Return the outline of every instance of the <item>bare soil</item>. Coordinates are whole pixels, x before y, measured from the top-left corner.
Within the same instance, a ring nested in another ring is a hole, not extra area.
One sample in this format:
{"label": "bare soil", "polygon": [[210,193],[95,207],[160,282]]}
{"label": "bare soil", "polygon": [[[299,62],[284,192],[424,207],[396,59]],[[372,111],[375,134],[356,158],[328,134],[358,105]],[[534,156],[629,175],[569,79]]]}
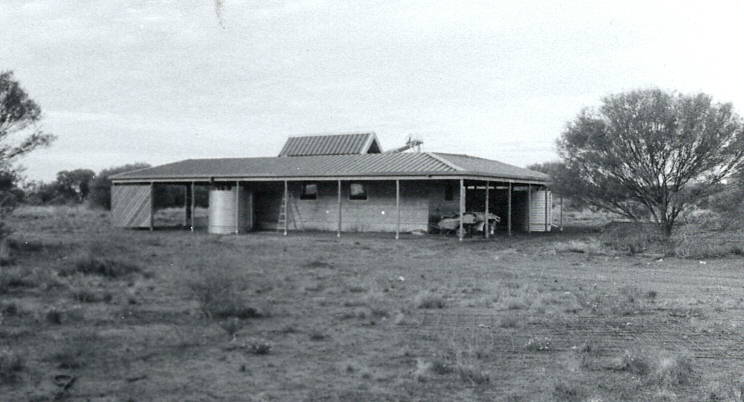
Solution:
{"label": "bare soil", "polygon": [[[15,230],[9,261],[0,270],[5,279],[22,277],[26,281],[0,281],[0,352],[23,357],[22,370],[0,369],[0,400],[323,400],[695,400],[741,400],[744,353],[744,258],[730,257],[707,260],[625,255],[603,251],[579,252],[563,245],[597,236],[587,231],[495,237],[491,240],[409,235],[396,242],[390,234],[344,234],[340,239],[329,233],[255,233],[236,236],[217,236],[178,230],[144,231],[111,228],[107,212],[70,208],[19,209],[10,221]],[[194,292],[194,283],[217,273],[228,278],[239,301],[257,312],[256,316],[236,318],[234,323],[209,315]],[[139,269],[118,278],[74,271],[82,255],[108,260],[107,264],[128,264]],[[648,370],[639,370],[627,362],[647,358]],[[81,289],[93,295],[92,300],[81,296]]]}

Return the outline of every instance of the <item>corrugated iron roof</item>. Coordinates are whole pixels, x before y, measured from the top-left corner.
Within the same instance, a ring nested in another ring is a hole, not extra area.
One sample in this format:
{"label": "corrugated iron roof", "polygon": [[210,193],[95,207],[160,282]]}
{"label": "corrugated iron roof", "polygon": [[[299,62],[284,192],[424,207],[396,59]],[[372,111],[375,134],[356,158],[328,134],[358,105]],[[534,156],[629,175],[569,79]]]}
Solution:
{"label": "corrugated iron roof", "polygon": [[310,136],[290,137],[288,138],[279,155],[280,157],[291,156],[339,155],[362,154],[366,154],[373,142],[377,141],[375,133],[351,133],[349,134],[319,135]]}
{"label": "corrugated iron roof", "polygon": [[482,174],[519,179],[528,179],[542,181],[550,180],[549,176],[543,173],[507,164],[499,161],[459,154],[439,153],[434,154],[449,162],[459,170]]}
{"label": "corrugated iron roof", "polygon": [[380,154],[301,156],[293,157],[235,158],[221,159],[192,159],[115,175],[112,180],[148,180],[230,178],[247,178],[339,177],[410,176],[445,175],[464,176],[473,175],[512,179],[547,181],[548,177],[541,173],[490,160],[462,155],[438,153],[384,153]]}

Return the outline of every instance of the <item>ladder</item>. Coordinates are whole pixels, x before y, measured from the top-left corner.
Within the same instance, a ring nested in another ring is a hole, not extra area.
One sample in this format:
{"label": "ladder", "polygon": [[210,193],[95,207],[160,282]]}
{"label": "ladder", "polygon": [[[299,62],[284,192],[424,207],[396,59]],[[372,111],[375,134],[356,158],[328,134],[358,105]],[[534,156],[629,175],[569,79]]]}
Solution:
{"label": "ladder", "polygon": [[299,209],[290,191],[289,194],[289,198],[287,204],[287,212],[291,217],[286,216],[284,207],[286,194],[282,193],[281,203],[279,206],[279,211],[277,225],[277,231],[284,231],[285,222],[289,219],[288,228],[295,230],[303,230],[301,217]]}

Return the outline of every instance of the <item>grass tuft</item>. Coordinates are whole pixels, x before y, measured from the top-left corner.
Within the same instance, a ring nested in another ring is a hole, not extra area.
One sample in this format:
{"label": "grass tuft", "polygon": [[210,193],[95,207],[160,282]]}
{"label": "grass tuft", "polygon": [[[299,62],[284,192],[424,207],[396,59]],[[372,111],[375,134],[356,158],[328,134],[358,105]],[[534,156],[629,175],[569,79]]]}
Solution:
{"label": "grass tuft", "polygon": [[426,291],[425,291],[418,294],[415,298],[414,303],[417,308],[424,309],[441,309],[446,307],[446,303],[443,297],[439,295]]}

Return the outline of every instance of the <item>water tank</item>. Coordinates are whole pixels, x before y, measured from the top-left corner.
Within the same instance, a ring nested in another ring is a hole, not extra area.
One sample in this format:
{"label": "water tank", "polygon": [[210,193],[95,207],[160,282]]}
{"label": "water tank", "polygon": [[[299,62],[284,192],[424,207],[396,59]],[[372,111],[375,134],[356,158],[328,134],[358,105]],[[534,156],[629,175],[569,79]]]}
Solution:
{"label": "water tank", "polygon": [[234,188],[228,187],[221,186],[209,188],[209,201],[208,218],[209,216],[208,232],[215,234],[229,234],[236,233],[236,193]]}
{"label": "water tank", "polygon": [[529,209],[529,221],[530,231],[539,232],[550,231],[552,226],[552,193],[547,190],[532,191]]}

